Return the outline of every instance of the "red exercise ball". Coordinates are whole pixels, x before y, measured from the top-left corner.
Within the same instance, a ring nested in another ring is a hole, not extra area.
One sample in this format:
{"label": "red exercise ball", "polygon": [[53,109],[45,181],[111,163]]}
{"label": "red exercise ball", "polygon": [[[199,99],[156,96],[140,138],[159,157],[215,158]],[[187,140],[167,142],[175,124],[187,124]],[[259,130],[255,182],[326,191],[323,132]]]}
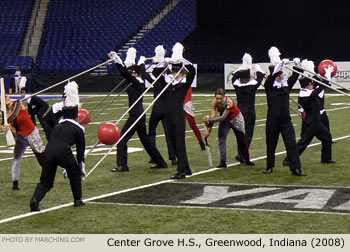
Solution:
{"label": "red exercise ball", "polygon": [[80,110],[79,111],[79,122],[81,125],[85,125],[89,123],[91,120],[91,116],[88,110],[82,109]]}
{"label": "red exercise ball", "polygon": [[332,66],[334,67],[334,71],[331,73],[331,77],[334,77],[337,71],[337,66],[334,61],[326,59],[327,60],[323,60],[318,66],[318,73],[323,76],[325,76],[325,70],[323,69],[330,67],[328,66]]}
{"label": "red exercise ball", "polygon": [[102,125],[101,125],[98,130],[98,137],[101,142],[107,145],[111,145],[116,143],[120,137],[121,136],[121,132],[118,126],[114,124],[110,123],[106,123]]}

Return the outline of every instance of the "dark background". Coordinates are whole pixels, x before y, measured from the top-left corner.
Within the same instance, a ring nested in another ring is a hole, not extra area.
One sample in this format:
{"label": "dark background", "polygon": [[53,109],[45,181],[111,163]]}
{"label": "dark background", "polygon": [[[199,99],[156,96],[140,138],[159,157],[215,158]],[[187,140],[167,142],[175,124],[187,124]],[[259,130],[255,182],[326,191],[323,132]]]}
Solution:
{"label": "dark background", "polygon": [[254,62],[269,62],[267,52],[271,46],[277,46],[282,54],[281,58],[290,58],[297,57],[310,59],[317,63],[327,58],[337,61],[345,61],[350,60],[350,1],[302,0],[244,0],[240,1],[234,0],[219,0],[211,1],[197,0],[197,14],[198,26],[183,43],[188,50],[183,54],[193,62],[202,63],[220,63],[231,62],[240,63],[244,52],[251,53]]}
{"label": "dark background", "polygon": [[[197,0],[197,28],[182,42],[185,48],[184,57],[194,63],[198,63],[198,86],[196,90],[210,91],[224,86],[224,63],[240,63],[245,52],[251,54],[254,62],[269,62],[268,49],[272,46],[277,46],[282,54],[281,58],[297,58],[314,60],[316,68],[320,60],[331,59],[335,61],[350,61],[350,1],[338,0],[333,1],[325,0],[214,0]],[[80,78],[78,82],[83,91],[91,90],[92,86],[97,87],[94,92],[111,90],[120,78],[117,74],[116,76]],[[67,78],[67,76],[39,76],[33,80],[33,90],[37,91],[60,80]],[[96,81],[100,85],[90,85]]]}

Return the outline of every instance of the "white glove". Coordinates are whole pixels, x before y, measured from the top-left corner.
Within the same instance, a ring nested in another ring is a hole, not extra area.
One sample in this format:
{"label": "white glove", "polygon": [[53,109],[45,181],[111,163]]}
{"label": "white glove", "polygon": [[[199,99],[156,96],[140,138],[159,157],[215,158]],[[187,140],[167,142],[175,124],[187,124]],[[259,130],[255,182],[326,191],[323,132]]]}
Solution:
{"label": "white glove", "polygon": [[330,65],[329,64],[328,68],[324,68],[325,72],[325,77],[328,79],[326,80],[331,80],[331,75],[334,70],[334,67]]}
{"label": "white glove", "polygon": [[260,72],[264,74],[265,74],[265,73],[260,66],[261,65],[255,64],[255,70],[256,72]]}
{"label": "white glove", "polygon": [[68,176],[66,169],[63,168],[63,176],[65,180]]}
{"label": "white glove", "polygon": [[293,61],[294,65],[298,67],[302,66],[301,65],[301,63],[300,58],[294,58]]}
{"label": "white glove", "polygon": [[138,65],[145,64],[145,62],[146,58],[143,56],[142,55],[139,59],[139,60],[137,64]]}
{"label": "white glove", "polygon": [[278,72],[282,70],[282,64],[284,63],[279,63],[281,64],[277,64],[274,68],[274,70],[272,74],[273,75]]}
{"label": "white glove", "polygon": [[183,58],[179,58],[175,59],[177,58],[172,58],[172,64],[178,64],[182,62]]}
{"label": "white glove", "polygon": [[109,58],[113,60],[114,63],[117,63],[123,65],[123,61],[121,59],[117,54],[115,51],[111,51],[108,55]]}
{"label": "white glove", "polygon": [[153,66],[153,68],[163,68],[167,66],[167,64],[164,60],[160,62]]}
{"label": "white glove", "polygon": [[81,173],[81,177],[84,181],[85,180],[87,175],[85,169],[85,163],[81,161],[79,164],[79,166]]}
{"label": "white glove", "polygon": [[192,65],[192,63],[184,58],[182,58],[181,61],[184,65]]}
{"label": "white glove", "polygon": [[168,65],[173,63],[173,59],[171,58],[167,58],[169,57],[165,58],[164,57],[164,62]]}
{"label": "white glove", "polygon": [[289,64],[289,59],[282,59],[282,65],[286,65]]}

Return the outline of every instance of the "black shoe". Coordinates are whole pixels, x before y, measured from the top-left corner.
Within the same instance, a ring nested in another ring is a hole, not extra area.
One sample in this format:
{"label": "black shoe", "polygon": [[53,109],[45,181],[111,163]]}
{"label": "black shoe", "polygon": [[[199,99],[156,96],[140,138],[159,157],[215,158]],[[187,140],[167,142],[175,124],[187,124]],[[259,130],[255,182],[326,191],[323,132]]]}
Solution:
{"label": "black shoe", "polygon": [[265,174],[273,173],[273,168],[267,168],[262,172]]}
{"label": "black shoe", "polygon": [[215,168],[226,168],[227,166],[225,161],[221,161],[220,164]]}
{"label": "black shoe", "polygon": [[321,163],[327,164],[331,164],[336,163],[336,161],[332,160],[321,160]]}
{"label": "black shoe", "polygon": [[171,164],[173,165],[177,165],[178,162],[176,158],[172,159],[171,160]]}
{"label": "black shoe", "polygon": [[289,166],[290,162],[288,161],[290,160],[284,159],[282,163],[283,166]]}
{"label": "black shoe", "polygon": [[239,154],[234,158],[242,164],[245,163],[245,159],[242,157],[244,156],[242,156]]}
{"label": "black shoe", "polygon": [[74,200],[74,207],[80,207],[85,205],[85,203],[81,200]]}
{"label": "black shoe", "polygon": [[38,204],[35,197],[31,197],[33,198],[30,200],[30,206],[31,212],[40,211],[40,208],[39,210]]}
{"label": "black shoe", "polygon": [[13,181],[13,185],[12,190],[19,190],[19,182],[17,181]]}
{"label": "black shoe", "polygon": [[153,159],[149,159],[151,160],[147,163],[155,164],[155,161]]}
{"label": "black shoe", "polygon": [[191,176],[192,174],[191,170],[189,169],[190,170],[186,170],[185,173],[186,176]]}
{"label": "black shoe", "polygon": [[177,172],[177,173],[170,177],[170,179],[182,179],[186,178],[185,173],[181,172]]}
{"label": "black shoe", "polygon": [[292,175],[297,176],[307,176],[307,174],[306,174],[299,168],[297,169],[296,169],[292,171]]}
{"label": "black shoe", "polygon": [[164,163],[161,165],[157,164],[150,167],[153,169],[154,169],[168,168],[168,165],[165,163]]}
{"label": "black shoe", "polygon": [[120,166],[116,168],[114,168],[110,171],[112,172],[128,172],[129,170],[128,166]]}
{"label": "black shoe", "polygon": [[255,166],[255,163],[254,163],[249,160],[247,162],[246,160],[246,165],[251,166]]}
{"label": "black shoe", "polygon": [[203,141],[198,143],[201,145],[200,146],[200,147],[202,151],[205,150],[205,145]]}

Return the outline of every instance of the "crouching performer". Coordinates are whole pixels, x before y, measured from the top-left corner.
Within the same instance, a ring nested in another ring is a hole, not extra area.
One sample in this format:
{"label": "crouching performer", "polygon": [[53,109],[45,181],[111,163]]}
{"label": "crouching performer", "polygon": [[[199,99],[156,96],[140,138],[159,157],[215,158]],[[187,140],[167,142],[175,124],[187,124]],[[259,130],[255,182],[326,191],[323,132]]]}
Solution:
{"label": "crouching performer", "polygon": [[[66,98],[65,101],[65,105],[62,110],[64,119],[60,120],[53,131],[45,151],[42,173],[38,184],[30,201],[30,207],[31,211],[40,211],[39,206],[40,201],[44,198],[46,194],[53,186],[58,165],[66,169],[67,171],[74,200],[74,206],[83,206],[84,202],[81,200],[82,196],[82,188],[81,179],[86,177],[84,160],[85,146],[85,138],[84,127],[78,123],[78,106],[79,102],[78,87],[75,82],[70,82],[65,87]],[[75,144],[76,146],[77,162],[70,147]]]}

